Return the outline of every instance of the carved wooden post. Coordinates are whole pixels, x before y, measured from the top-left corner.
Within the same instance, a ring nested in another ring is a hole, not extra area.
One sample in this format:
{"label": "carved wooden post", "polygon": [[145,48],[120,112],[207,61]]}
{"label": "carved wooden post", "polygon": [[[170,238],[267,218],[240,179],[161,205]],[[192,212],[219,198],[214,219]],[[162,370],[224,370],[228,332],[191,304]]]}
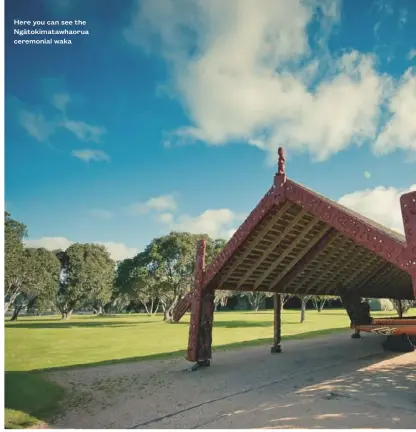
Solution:
{"label": "carved wooden post", "polygon": [[212,326],[214,305],[213,297],[213,293],[207,290],[203,290],[203,284],[205,264],[206,240],[200,240],[197,245],[196,259],[194,279],[194,285],[192,293],[191,306],[191,311],[187,357],[189,361],[200,363],[202,365],[209,365],[209,361],[211,357]]}
{"label": "carved wooden post", "polygon": [[271,348],[271,353],[278,353],[282,352],[281,345],[281,311],[282,307],[281,301],[281,297],[280,293],[275,293],[274,296],[274,338],[273,345]]}
{"label": "carved wooden post", "polygon": [[416,191],[413,191],[401,196],[400,200],[403,222],[407,246],[407,262],[408,270],[412,277],[414,296],[416,300]]}

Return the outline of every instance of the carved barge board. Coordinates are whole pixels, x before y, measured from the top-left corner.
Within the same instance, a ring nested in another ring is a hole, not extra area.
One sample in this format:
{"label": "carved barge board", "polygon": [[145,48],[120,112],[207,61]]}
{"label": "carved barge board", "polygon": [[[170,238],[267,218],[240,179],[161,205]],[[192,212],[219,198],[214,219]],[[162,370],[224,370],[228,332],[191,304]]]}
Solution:
{"label": "carved barge board", "polygon": [[[371,297],[381,296],[395,298],[416,298],[416,191],[403,195],[400,200],[405,231],[405,236],[390,230],[286,178],[284,163],[284,151],[279,149],[278,173],[271,188],[204,272],[201,291],[206,289],[255,290],[305,294],[336,293],[340,286],[362,292],[362,296]],[[177,321],[190,307],[192,295],[188,294],[175,308],[174,317]],[[326,230],[337,233],[331,241],[319,241],[326,238]],[[292,219],[288,218],[286,209],[299,208],[292,212]],[[280,230],[276,235],[276,225]],[[288,235],[279,237],[283,232]],[[305,215],[305,220],[299,214]]]}

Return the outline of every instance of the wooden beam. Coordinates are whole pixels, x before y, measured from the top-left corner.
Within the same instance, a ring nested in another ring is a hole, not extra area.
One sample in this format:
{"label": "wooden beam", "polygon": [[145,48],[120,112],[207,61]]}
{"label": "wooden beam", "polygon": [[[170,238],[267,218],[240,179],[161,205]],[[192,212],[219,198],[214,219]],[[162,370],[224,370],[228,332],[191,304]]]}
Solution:
{"label": "wooden beam", "polygon": [[[370,269],[370,273],[374,267],[374,266],[380,258],[380,257],[375,255],[371,258],[361,266],[357,266],[357,267],[353,273],[349,274],[345,281],[344,280],[344,284],[347,290],[352,289],[351,285],[355,280],[358,277],[364,272],[368,271],[368,269]],[[362,260],[358,260],[355,262],[362,262]]]}
{"label": "wooden beam", "polygon": [[[339,248],[334,247],[331,251],[326,253],[324,259],[320,260],[317,265],[313,268],[313,274],[312,272],[307,276],[303,278],[302,279],[299,283],[299,290],[306,285],[307,285],[310,280],[314,280],[318,271],[319,270],[323,267],[325,267],[335,254],[339,252]],[[338,236],[333,240],[335,241],[340,239],[340,236],[338,232]],[[306,293],[310,290],[308,289],[307,288]]]}
{"label": "wooden beam", "polygon": [[275,250],[294,227],[307,213],[306,211],[302,210],[295,217],[292,221],[290,221],[286,228],[281,232],[275,240],[272,240],[271,244],[266,248],[256,260],[254,264],[250,265],[246,273],[243,277],[239,282],[237,289],[245,283],[250,277],[253,273],[262,263],[265,257],[266,257]]}
{"label": "wooden beam", "polygon": [[[379,256],[374,255],[374,259],[370,259],[367,263],[361,266],[358,266],[355,271],[352,272],[349,276],[343,283],[343,285],[347,291],[351,290],[350,286],[351,284],[358,275],[367,269],[370,265],[373,266],[374,264],[375,259],[379,259]],[[335,290],[331,288],[327,293],[331,293]],[[343,269],[346,265],[346,262],[342,267]],[[357,262],[361,262],[363,261],[357,260],[355,261]],[[336,276],[340,277],[339,276],[339,271]],[[348,265],[352,262],[348,261]],[[333,278],[330,279],[333,280]]]}
{"label": "wooden beam", "polygon": [[301,231],[297,236],[295,241],[275,260],[269,268],[255,285],[254,290],[257,290],[258,288],[269,275],[273,273],[273,272],[288,255],[297,247],[300,242],[304,240],[305,236],[318,224],[321,222],[318,218],[314,217]]}
{"label": "wooden beam", "polygon": [[307,246],[303,252],[303,254],[297,262],[294,262],[290,265],[272,282],[270,291],[279,292],[284,292],[285,287],[287,287],[307,266],[314,259],[328,246],[336,239],[338,234],[336,230],[330,227],[326,226],[312,242]]}
{"label": "wooden beam", "polygon": [[376,267],[362,283],[356,287],[356,290],[359,291],[372,280],[382,271],[391,263],[383,261],[381,265]]}
{"label": "wooden beam", "polygon": [[[340,256],[339,261],[342,262],[340,269],[341,267],[341,269],[348,265],[349,261],[345,259],[353,250],[359,247],[356,243],[352,242],[351,242],[342,255]],[[308,294],[311,291],[320,283],[323,278],[327,278],[329,274],[325,273],[321,274],[318,278],[314,279],[312,283],[307,289],[304,294]],[[330,280],[337,279],[338,277],[339,272],[335,274],[333,271],[332,277],[329,277]],[[333,256],[336,251],[334,249],[334,251]]]}
{"label": "wooden beam", "polygon": [[270,221],[266,223],[266,224],[251,244],[247,244],[246,248],[243,252],[239,257],[235,259],[234,263],[228,268],[220,278],[218,286],[221,286],[230,276],[243,262],[258,244],[263,240],[264,240],[269,230],[274,226],[276,222],[288,209],[293,203],[286,201],[277,212],[275,215],[273,215]]}

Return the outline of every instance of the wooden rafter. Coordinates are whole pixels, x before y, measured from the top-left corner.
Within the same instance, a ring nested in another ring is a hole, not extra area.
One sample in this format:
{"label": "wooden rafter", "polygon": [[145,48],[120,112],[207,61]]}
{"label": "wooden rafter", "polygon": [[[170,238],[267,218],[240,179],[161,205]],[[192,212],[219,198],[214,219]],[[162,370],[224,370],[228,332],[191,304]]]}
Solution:
{"label": "wooden rafter", "polygon": [[243,277],[239,282],[237,288],[238,290],[246,282],[253,273],[262,263],[265,257],[266,257],[276,249],[287,235],[300,220],[306,215],[306,211],[302,210],[296,216],[279,235],[276,239],[272,241],[270,245],[266,248],[256,260],[249,268],[246,273]]}
{"label": "wooden rafter", "polygon": [[305,294],[309,293],[310,292],[321,282],[323,278],[328,278],[330,283],[331,282],[338,279],[340,274],[342,270],[350,264],[350,260],[346,259],[351,253],[351,252],[360,247],[355,243],[351,243],[345,252],[342,254],[339,260],[342,261],[342,265],[337,268],[337,272],[333,272],[332,277],[328,277],[328,273],[324,273],[313,282],[311,286],[309,286]]}
{"label": "wooden rafter", "polygon": [[245,272],[244,276],[239,280],[237,289],[240,289],[252,275],[256,270],[264,261],[264,259],[267,259],[268,255],[272,253],[279,247],[281,243],[297,224],[308,212],[301,210],[288,224],[276,239],[272,240],[269,246],[264,250],[261,253]]}
{"label": "wooden rafter", "polygon": [[269,291],[280,292],[292,282],[307,266],[316,257],[337,238],[338,234],[336,230],[327,226],[325,226],[323,230],[315,237],[305,249],[300,257],[298,262],[292,262],[272,283]]}
{"label": "wooden rafter", "polygon": [[[334,247],[333,249],[329,251],[330,252],[325,251],[325,255],[312,270],[309,275],[304,277],[300,282],[299,285],[299,289],[306,285],[310,280],[315,278],[317,272],[327,265],[329,261],[331,261],[334,255],[339,252],[339,249],[338,249]],[[339,240],[340,237],[339,232],[338,234],[334,240],[334,241]],[[309,288],[306,292],[307,293],[309,292]]]}
{"label": "wooden rafter", "polygon": [[284,215],[284,214],[292,204],[288,201],[286,201],[272,218],[265,225],[258,234],[258,236],[253,240],[252,244],[247,245],[241,256],[237,258],[232,264],[224,273],[220,278],[218,286],[221,286],[230,276],[243,262],[262,240],[264,240],[268,233],[269,229],[271,229],[279,218]]}
{"label": "wooden rafter", "polygon": [[380,272],[381,272],[390,264],[387,262],[383,261],[381,265],[376,267],[369,275],[369,276],[364,279],[356,288],[357,291],[359,291],[364,287],[370,282],[374,280]]}
{"label": "wooden rafter", "polygon": [[[343,285],[344,286],[346,290],[350,291],[352,289],[351,286],[352,282],[356,279],[358,275],[369,268],[371,269],[374,265],[374,262],[379,258],[376,256],[374,256],[373,259],[369,259],[368,261],[364,261],[366,264],[359,266],[357,266],[356,270],[352,272],[346,280],[344,280]],[[331,288],[327,291],[331,294],[335,291]],[[361,260],[357,260],[354,262],[362,262]],[[350,262],[347,263],[350,264]]]}
{"label": "wooden rafter", "polygon": [[297,236],[295,241],[271,264],[269,268],[259,280],[254,287],[254,290],[257,290],[258,288],[280,264],[298,245],[298,244],[304,240],[308,233],[320,223],[319,219],[314,217],[301,231]]}

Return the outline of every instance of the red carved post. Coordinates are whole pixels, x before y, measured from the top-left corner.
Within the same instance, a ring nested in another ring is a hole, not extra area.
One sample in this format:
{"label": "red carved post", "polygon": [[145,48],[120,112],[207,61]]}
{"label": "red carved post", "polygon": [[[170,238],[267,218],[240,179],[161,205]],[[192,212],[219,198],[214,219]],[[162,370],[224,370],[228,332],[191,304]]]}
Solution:
{"label": "red carved post", "polygon": [[277,175],[284,175],[286,174],[285,169],[285,152],[283,148],[279,146],[278,151],[278,170]]}
{"label": "red carved post", "polygon": [[281,300],[281,296],[279,293],[275,293],[274,296],[274,338],[273,345],[271,348],[271,353],[278,353],[282,352],[281,347],[281,311],[282,307]]}
{"label": "red carved post", "polygon": [[413,281],[414,296],[416,300],[416,191],[412,191],[401,196],[400,200],[403,222],[407,245],[406,250],[407,254],[406,258],[407,260],[406,264],[407,270],[412,277]]}
{"label": "red carved post", "polygon": [[189,337],[187,355],[187,360],[194,362],[198,361],[199,341],[201,330],[202,295],[204,273],[205,267],[206,240],[200,240],[197,245],[195,270],[194,277],[194,285],[191,297],[191,312],[189,332]]}

